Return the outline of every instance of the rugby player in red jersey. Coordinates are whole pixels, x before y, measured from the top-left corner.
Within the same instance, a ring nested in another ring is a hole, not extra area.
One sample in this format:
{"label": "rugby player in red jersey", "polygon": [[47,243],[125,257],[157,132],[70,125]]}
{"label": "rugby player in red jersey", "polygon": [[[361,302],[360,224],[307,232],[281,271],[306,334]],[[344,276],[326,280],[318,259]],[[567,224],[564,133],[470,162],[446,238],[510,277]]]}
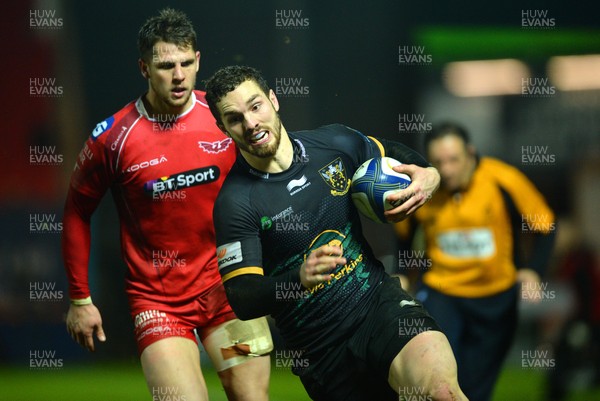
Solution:
{"label": "rugby player in red jersey", "polygon": [[148,92],[96,126],[79,155],[71,179],[65,207],[62,245],[71,301],[67,317],[67,329],[75,341],[91,351],[95,349],[93,334],[102,342],[106,340],[99,309],[92,303],[88,280],[88,266],[91,240],[90,218],[106,191],[111,190],[119,215],[123,258],[128,268],[126,287],[144,374],[152,395],[168,392],[188,401],[209,399],[201,369],[196,334],[201,340],[216,368],[229,400],[267,400],[270,362],[267,354],[273,346],[265,318],[244,322],[237,319],[227,301],[218,270],[212,212],[217,194],[236,157],[235,144],[218,129],[201,92],[194,89],[200,58],[193,26],[185,14],[167,8],[145,22],[139,31],[140,71],[148,83]]}

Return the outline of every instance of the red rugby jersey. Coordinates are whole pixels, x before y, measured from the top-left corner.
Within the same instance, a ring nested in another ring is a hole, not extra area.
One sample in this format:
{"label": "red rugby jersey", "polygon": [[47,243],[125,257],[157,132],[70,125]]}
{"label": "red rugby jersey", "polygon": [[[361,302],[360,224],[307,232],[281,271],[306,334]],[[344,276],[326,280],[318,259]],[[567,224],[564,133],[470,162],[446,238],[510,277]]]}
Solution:
{"label": "red rugby jersey", "polygon": [[65,207],[62,245],[71,298],[78,299],[89,296],[88,271],[90,240],[90,218],[105,192],[110,188],[119,214],[122,254],[128,269],[126,288],[130,303],[141,304],[165,303],[175,305],[190,301],[220,280],[216,261],[215,238],[212,215],[214,202],[224,179],[234,162],[236,153],[234,145],[217,127],[205,101],[203,92],[194,90],[194,106],[171,122],[167,115],[148,115],[140,98],[96,126],[79,155],[71,179]]}

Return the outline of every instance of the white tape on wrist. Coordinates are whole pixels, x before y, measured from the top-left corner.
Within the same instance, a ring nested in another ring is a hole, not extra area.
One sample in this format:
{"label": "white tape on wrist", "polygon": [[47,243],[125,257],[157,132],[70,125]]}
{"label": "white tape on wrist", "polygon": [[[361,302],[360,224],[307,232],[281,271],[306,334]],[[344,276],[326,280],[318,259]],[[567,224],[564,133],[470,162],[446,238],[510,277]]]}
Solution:
{"label": "white tape on wrist", "polygon": [[75,305],[76,306],[80,306],[92,304],[92,301],[91,296],[86,297],[88,298],[78,299],[71,299],[71,304]]}

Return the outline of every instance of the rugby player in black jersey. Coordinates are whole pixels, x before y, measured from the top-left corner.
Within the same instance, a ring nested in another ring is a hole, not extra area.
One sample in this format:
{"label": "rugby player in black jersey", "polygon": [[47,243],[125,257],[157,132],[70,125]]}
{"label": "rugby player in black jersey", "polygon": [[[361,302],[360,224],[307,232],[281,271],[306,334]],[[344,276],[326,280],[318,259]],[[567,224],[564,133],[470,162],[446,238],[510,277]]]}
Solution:
{"label": "rugby player in black jersey", "polygon": [[214,211],[219,269],[232,307],[241,320],[271,314],[293,356],[303,362],[292,365],[311,398],[317,400],[396,400],[400,397],[439,400],[466,400],[457,382],[456,363],[447,339],[421,305],[401,289],[398,280],[388,276],[363,236],[359,217],[349,194],[350,179],[359,165],[371,157],[391,156],[405,164],[394,169],[412,176],[412,184],[389,199],[404,202],[386,214],[390,221],[402,220],[423,205],[439,185],[439,173],[418,154],[400,143],[368,137],[343,125],[330,125],[307,131],[287,132],[278,115],[279,103],[274,93],[254,68],[232,65],[219,70],[207,83],[207,101],[219,127],[237,143],[240,153],[219,194]]}

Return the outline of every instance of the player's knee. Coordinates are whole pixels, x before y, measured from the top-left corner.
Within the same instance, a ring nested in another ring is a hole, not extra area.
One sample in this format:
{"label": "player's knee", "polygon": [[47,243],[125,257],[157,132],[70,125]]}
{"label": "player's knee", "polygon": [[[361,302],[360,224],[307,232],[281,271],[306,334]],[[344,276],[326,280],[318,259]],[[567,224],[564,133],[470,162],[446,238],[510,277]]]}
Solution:
{"label": "player's knee", "polygon": [[270,398],[268,396],[269,374],[269,356],[264,357],[258,357],[251,359],[246,362],[217,373],[229,400],[238,401],[266,401]]}
{"label": "player's knee", "polygon": [[437,401],[462,401],[467,399],[459,388],[457,383],[452,383],[449,381],[441,380],[432,387],[429,391],[432,400]]}

